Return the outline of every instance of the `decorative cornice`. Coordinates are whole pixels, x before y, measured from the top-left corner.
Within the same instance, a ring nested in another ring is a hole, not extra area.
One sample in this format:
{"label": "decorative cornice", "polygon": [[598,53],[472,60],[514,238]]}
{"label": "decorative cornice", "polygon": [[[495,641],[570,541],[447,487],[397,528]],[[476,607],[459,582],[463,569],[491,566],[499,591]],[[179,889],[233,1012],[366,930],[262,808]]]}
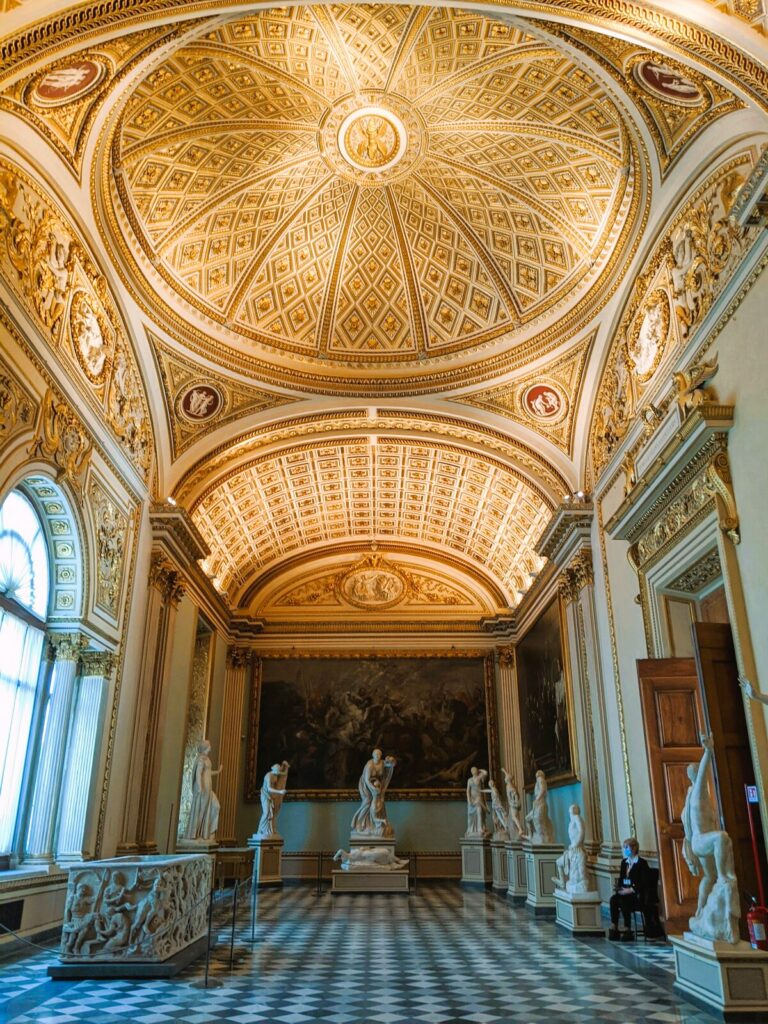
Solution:
{"label": "decorative cornice", "polygon": [[190,565],[209,556],[210,550],[187,510],[178,504],[161,503],[150,506],[150,521],[152,528],[154,546],[164,550],[185,569]]}
{"label": "decorative cornice", "polygon": [[594,510],[590,501],[573,500],[562,503],[553,513],[549,523],[542,534],[535,548],[537,554],[558,564],[567,556],[574,540],[590,538],[594,516]]}

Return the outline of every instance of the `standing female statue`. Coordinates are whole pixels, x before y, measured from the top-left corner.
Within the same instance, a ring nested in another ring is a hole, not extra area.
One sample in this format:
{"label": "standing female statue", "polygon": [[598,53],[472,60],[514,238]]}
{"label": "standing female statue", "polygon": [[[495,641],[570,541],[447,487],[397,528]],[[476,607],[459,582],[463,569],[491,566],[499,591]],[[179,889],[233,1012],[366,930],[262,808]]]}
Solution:
{"label": "standing female statue", "polygon": [[361,775],[358,786],[361,804],[353,817],[351,825],[352,833],[383,836],[393,836],[393,830],[387,821],[384,798],[397,762],[393,756],[383,757],[381,749],[374,749],[371,757],[366,764]]}
{"label": "standing female statue", "polygon": [[488,807],[485,794],[490,791],[484,787],[489,775],[487,771],[472,767],[470,776],[467,782],[466,792],[467,804],[467,828],[465,836],[487,836],[488,832],[485,824],[488,811]]}
{"label": "standing female statue", "polygon": [[262,814],[257,831],[257,835],[265,838],[278,836],[277,827],[277,820],[286,791],[286,781],[290,764],[284,759],[280,764],[273,764],[264,777],[260,795],[262,810]]}
{"label": "standing female statue", "polygon": [[194,840],[212,840],[218,827],[220,804],[212,788],[212,779],[222,771],[223,765],[214,771],[210,757],[211,745],[207,739],[198,745],[198,754],[193,771],[192,799],[188,822],[184,838]]}
{"label": "standing female statue", "polygon": [[536,779],[533,796],[533,805],[525,820],[531,824],[530,840],[534,845],[553,844],[555,840],[554,827],[548,814],[547,797],[547,785],[544,771],[538,770],[536,774]]}

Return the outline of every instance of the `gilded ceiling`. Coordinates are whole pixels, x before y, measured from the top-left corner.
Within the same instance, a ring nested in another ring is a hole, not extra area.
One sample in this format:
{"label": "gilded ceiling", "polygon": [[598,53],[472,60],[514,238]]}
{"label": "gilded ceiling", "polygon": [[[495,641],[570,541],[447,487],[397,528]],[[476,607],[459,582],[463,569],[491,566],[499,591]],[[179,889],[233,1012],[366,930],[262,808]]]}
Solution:
{"label": "gilded ceiling", "polygon": [[[239,613],[280,622],[439,621],[463,625],[510,611],[542,565],[534,547],[556,503],[583,484],[587,439],[611,438],[627,395],[636,403],[680,331],[685,254],[662,240],[695,176],[752,137],[751,167],[759,157],[758,103],[768,106],[763,69],[753,55],[717,35],[708,21],[670,15],[661,23],[646,5],[526,1],[483,11],[409,4],[310,4],[248,11],[228,0],[117,0],[107,9],[79,2],[65,15],[31,16],[32,2],[0,1],[17,26],[0,49],[0,145],[13,189],[0,182],[0,264],[11,296],[43,323],[46,342],[94,408],[103,408],[120,444],[136,462],[156,501],[170,494],[188,509],[212,551],[203,568]],[[692,9],[738,16],[735,33],[764,28],[763,3],[692,2]],[[55,248],[60,225],[86,225],[97,250],[82,266]],[[651,244],[666,254],[635,286],[627,268],[647,265]],[[141,400],[129,407],[115,384],[128,379]],[[134,312],[129,340],[119,317]],[[20,227],[36,242],[19,250]]]}
{"label": "gilded ceiling", "polygon": [[113,196],[123,237],[137,241],[149,261],[149,289],[157,272],[189,308],[222,327],[230,348],[248,357],[297,359],[316,387],[330,368],[395,376],[442,367],[446,358],[532,341],[556,312],[575,308],[619,255],[636,179],[634,159],[618,110],[592,75],[547,43],[498,20],[449,8],[332,5],[265,10],[186,41],[134,90],[112,138]]}

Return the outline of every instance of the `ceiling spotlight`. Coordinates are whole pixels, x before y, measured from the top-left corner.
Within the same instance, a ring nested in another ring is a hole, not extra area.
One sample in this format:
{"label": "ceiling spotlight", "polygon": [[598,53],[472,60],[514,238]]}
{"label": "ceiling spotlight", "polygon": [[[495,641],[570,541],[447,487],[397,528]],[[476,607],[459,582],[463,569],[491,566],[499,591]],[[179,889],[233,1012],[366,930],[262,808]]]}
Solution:
{"label": "ceiling spotlight", "polygon": [[567,494],[563,496],[563,503],[568,503],[572,500],[572,496],[569,494]]}
{"label": "ceiling spotlight", "polygon": [[580,490],[576,492],[575,496],[580,500],[584,500],[586,496],[584,492]]}
{"label": "ceiling spotlight", "polygon": [[176,501],[173,497],[170,496],[166,498],[166,503],[172,506],[177,506],[177,502]]}

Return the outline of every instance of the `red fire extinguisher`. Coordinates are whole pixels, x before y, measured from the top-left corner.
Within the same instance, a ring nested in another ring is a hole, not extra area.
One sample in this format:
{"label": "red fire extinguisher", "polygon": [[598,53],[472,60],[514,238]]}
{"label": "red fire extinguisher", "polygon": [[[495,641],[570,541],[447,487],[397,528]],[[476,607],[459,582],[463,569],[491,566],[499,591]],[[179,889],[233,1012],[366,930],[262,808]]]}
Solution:
{"label": "red fire extinguisher", "polygon": [[750,941],[752,948],[760,950],[768,951],[768,909],[764,906],[758,905],[755,897],[751,896],[752,905],[749,909],[746,917]]}

